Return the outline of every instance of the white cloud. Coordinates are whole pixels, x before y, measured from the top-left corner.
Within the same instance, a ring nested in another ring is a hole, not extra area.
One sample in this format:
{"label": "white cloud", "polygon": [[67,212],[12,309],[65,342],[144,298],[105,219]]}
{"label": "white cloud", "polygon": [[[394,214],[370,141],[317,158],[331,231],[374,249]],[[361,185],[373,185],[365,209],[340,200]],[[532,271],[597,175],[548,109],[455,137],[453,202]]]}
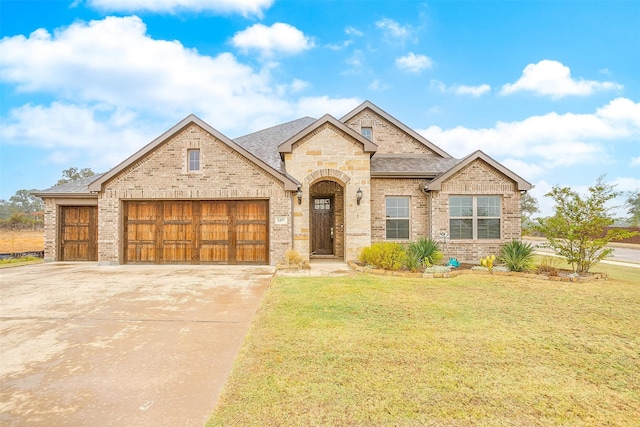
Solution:
{"label": "white cloud", "polygon": [[11,110],[8,116],[1,121],[0,132],[0,139],[9,143],[18,143],[48,150],[50,162],[64,165],[73,164],[73,159],[81,157],[86,164],[98,170],[104,170],[118,163],[126,156],[150,141],[160,133],[161,129],[155,129],[133,112],[100,105],[95,105],[90,107],[58,102],[54,102],[50,106],[27,105]]}
{"label": "white cloud", "polygon": [[378,79],[375,79],[369,84],[368,89],[375,91],[383,91],[389,89],[391,86],[385,83]]}
{"label": "white cloud", "polygon": [[636,191],[640,189],[640,179],[635,177],[618,177],[611,181],[610,183],[616,186],[614,191],[627,192],[632,191]]}
{"label": "white cloud", "polygon": [[415,73],[421,72],[422,70],[431,68],[433,64],[431,58],[421,54],[417,54],[417,55],[411,52],[406,55],[398,58],[395,61],[397,67],[402,70]]}
{"label": "white cloud", "polygon": [[[550,168],[607,161],[607,141],[615,141],[619,144],[640,140],[640,104],[625,98],[619,98],[611,101],[591,114],[564,114],[550,113],[540,116],[533,116],[519,122],[498,122],[493,128],[473,129],[461,127],[445,130],[437,126],[418,131],[453,155],[460,157],[474,151],[479,147],[490,155],[500,159],[507,159],[517,173],[520,168],[535,176]],[[515,164],[517,160],[528,164]],[[528,176],[522,177],[526,179],[532,179]]]}
{"label": "white cloud", "polygon": [[630,163],[631,166],[636,167],[640,167],[640,156],[636,157],[631,158]]}
{"label": "white cloud", "polygon": [[438,80],[430,80],[430,88],[439,92],[444,93],[449,92],[458,95],[470,95],[475,97],[479,97],[491,91],[491,86],[487,84],[482,84],[478,86],[458,85],[453,85],[448,87],[446,84]]}
{"label": "white cloud", "polygon": [[591,80],[577,79],[572,78],[570,68],[557,61],[551,60],[543,60],[535,64],[530,64],[526,66],[519,80],[514,83],[505,84],[502,88],[501,95],[507,95],[522,91],[529,91],[539,95],[551,96],[553,98],[560,98],[571,95],[582,96],[590,95],[596,91],[617,90],[622,89],[622,86],[614,82],[600,82]]}
{"label": "white cloud", "polygon": [[490,85],[486,84],[482,84],[478,86],[457,85],[452,87],[455,93],[461,95],[470,95],[475,97],[479,97],[486,93],[488,93],[491,89]]}
{"label": "white cloud", "polygon": [[335,117],[340,117],[357,107],[357,106],[363,102],[357,98],[348,98],[336,99],[325,96],[318,97],[304,97],[300,98],[295,107],[296,112],[295,117],[308,116],[318,118],[325,114],[330,114]]}
{"label": "white cloud", "polygon": [[352,26],[349,26],[345,28],[345,34],[352,36],[361,37],[365,34],[361,31]]}
{"label": "white cloud", "polygon": [[313,47],[313,43],[303,32],[288,24],[284,23],[275,23],[270,27],[258,23],[246,29],[235,34],[232,40],[232,44],[243,51],[256,50],[260,51],[263,55],[268,56],[278,53],[290,55],[300,53]]}
{"label": "white cloud", "polygon": [[290,97],[293,93],[303,89],[304,84],[295,80],[284,85],[274,82],[268,66],[258,71],[240,62],[229,52],[214,57],[202,55],[176,41],[155,40],[146,34],[146,27],[139,17],[109,17],[102,20],[86,23],[78,22],[51,34],[42,28],[28,36],[6,37],[0,41],[0,78],[6,83],[15,85],[16,91],[52,95],[61,100],[76,105],[106,105],[111,108],[143,112],[147,116],[163,120],[176,121],[193,112],[223,132],[250,131],[266,120],[271,124],[295,117],[299,101]]}
{"label": "white cloud", "polygon": [[398,22],[388,18],[384,18],[375,22],[376,28],[380,29],[388,40],[393,40],[403,42],[408,39],[412,38],[412,29],[410,25],[401,26]]}
{"label": "white cloud", "polygon": [[274,0],[87,0],[87,4],[91,7],[104,11],[119,12],[125,12],[148,11],[158,13],[168,13],[172,14],[182,11],[210,11],[222,13],[239,13],[245,16],[255,15],[261,17],[264,10],[269,8],[272,4]]}

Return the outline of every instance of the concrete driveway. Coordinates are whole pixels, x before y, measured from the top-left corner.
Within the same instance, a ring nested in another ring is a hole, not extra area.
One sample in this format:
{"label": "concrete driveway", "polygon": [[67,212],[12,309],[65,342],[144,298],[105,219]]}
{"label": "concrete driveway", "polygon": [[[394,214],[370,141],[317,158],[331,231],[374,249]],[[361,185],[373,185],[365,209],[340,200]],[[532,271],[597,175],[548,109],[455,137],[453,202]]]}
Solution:
{"label": "concrete driveway", "polygon": [[129,266],[99,267],[93,263],[52,263],[0,270],[0,425],[35,425],[136,426],[140,425],[193,426],[203,425],[215,404],[262,296],[275,270],[267,266]]}

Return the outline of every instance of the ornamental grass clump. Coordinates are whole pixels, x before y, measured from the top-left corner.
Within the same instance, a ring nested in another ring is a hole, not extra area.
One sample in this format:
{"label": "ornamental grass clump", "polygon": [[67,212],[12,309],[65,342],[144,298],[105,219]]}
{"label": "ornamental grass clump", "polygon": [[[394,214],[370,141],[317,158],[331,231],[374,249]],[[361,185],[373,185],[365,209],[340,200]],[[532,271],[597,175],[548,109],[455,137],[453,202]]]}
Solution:
{"label": "ornamental grass clump", "polygon": [[519,272],[527,271],[532,269],[534,265],[533,261],[534,249],[533,245],[529,243],[516,240],[512,240],[514,241],[508,242],[501,247],[499,261],[507,266],[510,271]]}
{"label": "ornamental grass clump", "polygon": [[429,238],[421,238],[414,242],[411,242],[408,246],[408,254],[409,254],[417,258],[422,266],[427,267],[437,264],[444,257],[440,250],[437,242]]}

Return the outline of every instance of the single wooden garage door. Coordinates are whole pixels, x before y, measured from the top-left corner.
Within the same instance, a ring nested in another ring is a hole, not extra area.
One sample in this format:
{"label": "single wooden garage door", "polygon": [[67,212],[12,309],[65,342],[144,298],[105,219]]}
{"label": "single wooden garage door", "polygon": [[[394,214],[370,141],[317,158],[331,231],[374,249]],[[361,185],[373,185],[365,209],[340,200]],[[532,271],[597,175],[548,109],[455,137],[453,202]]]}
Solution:
{"label": "single wooden garage door", "polygon": [[97,206],[64,206],[60,208],[60,237],[60,261],[97,261]]}
{"label": "single wooden garage door", "polygon": [[268,264],[268,200],[253,201],[164,201],[126,202],[124,206],[125,214],[124,241],[125,247],[124,263],[179,264]]}

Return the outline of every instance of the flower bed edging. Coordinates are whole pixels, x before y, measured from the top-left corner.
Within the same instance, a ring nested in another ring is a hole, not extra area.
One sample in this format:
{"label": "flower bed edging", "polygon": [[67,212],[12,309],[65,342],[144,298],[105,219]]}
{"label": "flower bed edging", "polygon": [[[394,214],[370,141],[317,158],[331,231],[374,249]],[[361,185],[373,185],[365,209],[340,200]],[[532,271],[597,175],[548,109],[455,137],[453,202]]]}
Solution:
{"label": "flower bed edging", "polygon": [[608,276],[604,273],[594,273],[590,276],[584,277],[551,276],[531,273],[490,271],[468,270],[456,270],[446,273],[415,273],[403,271],[395,271],[380,269],[376,269],[369,267],[357,265],[354,261],[349,261],[348,264],[351,269],[357,272],[382,276],[391,276],[411,278],[423,278],[427,279],[438,278],[450,278],[462,275],[484,275],[509,276],[527,278],[538,280],[542,280],[564,282],[586,282],[596,280],[607,280]]}

